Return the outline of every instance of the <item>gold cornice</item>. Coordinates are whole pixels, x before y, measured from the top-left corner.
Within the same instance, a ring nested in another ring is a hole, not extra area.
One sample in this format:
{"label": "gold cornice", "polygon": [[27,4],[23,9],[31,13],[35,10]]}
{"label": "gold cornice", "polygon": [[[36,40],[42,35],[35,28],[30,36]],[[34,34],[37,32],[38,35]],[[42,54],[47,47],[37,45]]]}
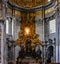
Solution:
{"label": "gold cornice", "polygon": [[[45,14],[48,14],[56,9],[55,8],[54,6],[50,8],[45,10]],[[21,12],[16,10],[13,10],[13,14],[20,16],[21,16]],[[41,10],[34,13],[35,16],[40,15],[42,15],[42,11]],[[8,13],[12,14],[12,9],[9,8],[7,9]],[[32,12],[31,15],[33,14]]]}
{"label": "gold cornice", "polygon": [[[45,14],[49,14],[50,12],[54,11],[54,7],[52,7],[50,8],[46,10],[45,9]],[[38,11],[34,13],[37,15],[41,15],[42,13],[42,11]]]}
{"label": "gold cornice", "polygon": [[[13,10],[13,14],[20,16],[21,16],[21,12],[16,10]],[[10,14],[12,14],[12,9],[8,8],[7,7],[7,12]]]}

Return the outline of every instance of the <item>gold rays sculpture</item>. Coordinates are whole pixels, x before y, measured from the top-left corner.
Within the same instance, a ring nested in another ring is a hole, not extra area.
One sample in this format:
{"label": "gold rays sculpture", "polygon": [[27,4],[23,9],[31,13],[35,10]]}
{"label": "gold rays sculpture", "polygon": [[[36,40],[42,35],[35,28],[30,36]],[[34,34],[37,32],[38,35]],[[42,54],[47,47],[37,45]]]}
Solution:
{"label": "gold rays sculpture", "polygon": [[18,39],[16,40],[16,44],[22,44],[23,43],[25,47],[26,42],[27,38],[29,41],[30,39],[32,43],[31,46],[35,45],[33,44],[35,43],[42,44],[42,41],[38,39],[39,35],[35,33],[36,26],[35,25],[35,17],[34,13],[21,13],[21,18],[20,31],[18,35]]}

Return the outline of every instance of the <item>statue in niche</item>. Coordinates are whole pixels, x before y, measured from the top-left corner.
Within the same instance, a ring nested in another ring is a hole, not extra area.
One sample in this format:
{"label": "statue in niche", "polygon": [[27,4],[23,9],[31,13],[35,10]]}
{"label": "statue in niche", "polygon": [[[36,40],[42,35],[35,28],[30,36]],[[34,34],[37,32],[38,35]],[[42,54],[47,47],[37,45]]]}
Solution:
{"label": "statue in niche", "polygon": [[19,52],[19,58],[24,58],[24,54],[25,56],[24,52],[25,54],[24,49],[24,45],[22,44],[20,45],[21,49]]}
{"label": "statue in niche", "polygon": [[19,57],[19,53],[21,50],[21,49],[20,45],[16,45],[15,50],[15,59],[16,61]]}
{"label": "statue in niche", "polygon": [[36,57],[41,58],[41,53],[42,53],[40,49],[40,45],[38,44],[37,43],[35,48],[36,56]]}
{"label": "statue in niche", "polygon": [[32,41],[27,39],[26,42],[26,56],[31,56],[32,54],[31,55],[32,51],[31,42]]}
{"label": "statue in niche", "polygon": [[9,47],[8,51],[9,49],[8,54],[9,59],[12,59],[13,55],[13,53],[11,49],[11,47]]}
{"label": "statue in niche", "polygon": [[36,44],[34,42],[34,46],[32,48],[32,57],[35,58],[36,58],[36,54],[35,50]]}
{"label": "statue in niche", "polygon": [[54,40],[50,39],[48,40],[51,45],[53,42],[53,41]]}

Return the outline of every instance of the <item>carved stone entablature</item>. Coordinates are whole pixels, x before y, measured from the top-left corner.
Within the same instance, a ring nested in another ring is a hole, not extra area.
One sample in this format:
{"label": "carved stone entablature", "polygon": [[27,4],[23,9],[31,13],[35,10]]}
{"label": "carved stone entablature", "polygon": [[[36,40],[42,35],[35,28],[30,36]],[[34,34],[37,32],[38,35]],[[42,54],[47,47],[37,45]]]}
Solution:
{"label": "carved stone entablature", "polygon": [[55,19],[55,13],[49,17],[46,18],[46,22],[50,21],[51,20]]}

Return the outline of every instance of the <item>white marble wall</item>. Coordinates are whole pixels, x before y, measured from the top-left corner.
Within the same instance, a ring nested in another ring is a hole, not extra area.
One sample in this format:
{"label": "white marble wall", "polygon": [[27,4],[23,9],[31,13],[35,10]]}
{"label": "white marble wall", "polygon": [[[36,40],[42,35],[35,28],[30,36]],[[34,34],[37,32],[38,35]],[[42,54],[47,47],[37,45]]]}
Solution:
{"label": "white marble wall", "polygon": [[56,39],[56,33],[51,33],[49,36],[50,39],[54,40],[55,37]]}
{"label": "white marble wall", "polygon": [[36,29],[36,33],[39,34],[39,38],[40,40],[44,40],[44,29],[43,22],[40,15],[38,15],[37,17],[36,15],[35,21]]}
{"label": "white marble wall", "polygon": [[18,39],[18,34],[20,30],[20,22],[15,20],[14,18],[13,22],[13,26],[12,29],[13,27],[12,32],[13,38],[14,40]]}
{"label": "white marble wall", "polygon": [[39,34],[39,39],[42,40],[44,39],[44,35],[43,28],[43,22],[41,21],[36,21],[36,33]]}

